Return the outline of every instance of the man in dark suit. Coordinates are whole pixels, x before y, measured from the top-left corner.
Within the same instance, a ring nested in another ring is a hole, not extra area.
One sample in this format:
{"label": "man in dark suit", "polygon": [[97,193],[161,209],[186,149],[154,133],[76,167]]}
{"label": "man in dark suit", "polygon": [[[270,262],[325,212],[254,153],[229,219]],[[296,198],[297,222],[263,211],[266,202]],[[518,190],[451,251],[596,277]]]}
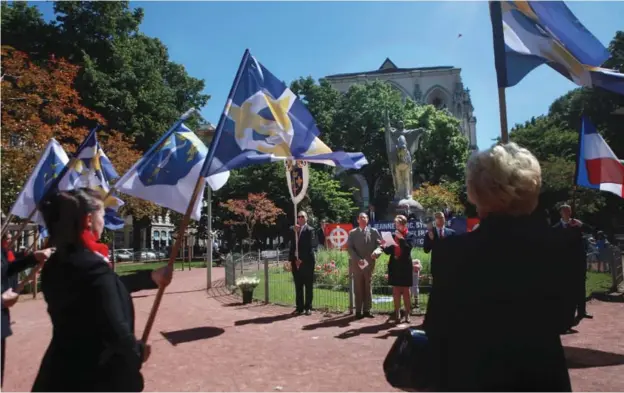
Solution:
{"label": "man in dark suit", "polygon": [[559,210],[561,218],[552,228],[564,231],[574,237],[574,242],[576,251],[574,254],[575,256],[571,262],[574,266],[574,276],[570,279],[575,282],[574,287],[574,291],[577,304],[576,324],[584,318],[592,319],[594,317],[586,312],[586,274],[587,268],[585,247],[583,237],[583,233],[592,233],[591,228],[577,219],[572,218],[572,209],[568,204],[562,204]]}
{"label": "man in dark suit", "polygon": [[293,314],[300,315],[305,312],[306,316],[311,314],[313,295],[313,283],[315,263],[315,256],[314,251],[315,245],[315,232],[307,223],[307,213],[304,211],[300,211],[297,216],[297,224],[294,228],[294,236],[291,242],[289,256],[292,268],[292,272],[295,284],[296,296],[296,309]]}
{"label": "man in dark suit", "polygon": [[445,226],[445,217],[442,212],[438,212],[434,214],[435,220],[435,225],[429,226],[427,235],[425,236],[423,248],[425,253],[430,253],[436,247],[439,242],[445,238],[455,235],[455,231]]}

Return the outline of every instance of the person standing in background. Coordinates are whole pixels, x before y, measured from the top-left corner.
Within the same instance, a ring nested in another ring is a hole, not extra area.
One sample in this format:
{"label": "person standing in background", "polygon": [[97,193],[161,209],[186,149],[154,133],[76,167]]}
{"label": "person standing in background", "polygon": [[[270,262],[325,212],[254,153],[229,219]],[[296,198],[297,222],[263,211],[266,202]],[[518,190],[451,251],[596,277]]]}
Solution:
{"label": "person standing in background", "polygon": [[322,249],[326,248],[326,238],[325,234],[326,224],[327,224],[325,219],[321,220],[321,221],[319,229],[317,231],[318,246],[322,247],[320,248]]}
{"label": "person standing in background", "polygon": [[411,255],[412,248],[417,246],[418,240],[414,234],[408,232],[407,219],[404,215],[397,215],[395,219],[395,226],[396,230],[393,237],[395,245],[387,245],[382,241],[383,252],[390,255],[388,266],[388,284],[393,287],[393,294],[394,314],[389,318],[400,324],[401,299],[403,299],[405,310],[405,322],[409,324],[411,307],[410,290],[413,284],[413,265]]}
{"label": "person standing in background", "polygon": [[372,303],[372,277],[375,267],[375,260],[382,251],[375,252],[381,244],[381,237],[377,229],[371,228],[368,224],[369,220],[366,213],[360,212],[358,219],[358,227],[350,231],[348,236],[347,247],[350,259],[349,268],[354,280],[355,306],[355,312],[356,318],[368,317],[369,318],[373,317],[371,313]]}
{"label": "person standing in background", "polygon": [[311,315],[313,296],[313,285],[315,265],[315,253],[314,255],[315,239],[314,231],[307,223],[308,217],[306,211],[299,211],[297,217],[297,224],[294,228],[293,238],[290,245],[289,259],[295,285],[296,309],[292,314],[301,315],[303,312],[306,315]]}
{"label": "person standing in background", "polygon": [[564,231],[571,234],[575,239],[576,248],[574,260],[570,261],[575,267],[575,275],[571,278],[575,283],[577,304],[576,325],[584,318],[591,319],[594,317],[586,311],[586,278],[587,272],[586,251],[583,236],[584,233],[591,233],[591,228],[577,219],[572,218],[572,209],[568,204],[562,204],[559,210],[561,218],[552,228]]}

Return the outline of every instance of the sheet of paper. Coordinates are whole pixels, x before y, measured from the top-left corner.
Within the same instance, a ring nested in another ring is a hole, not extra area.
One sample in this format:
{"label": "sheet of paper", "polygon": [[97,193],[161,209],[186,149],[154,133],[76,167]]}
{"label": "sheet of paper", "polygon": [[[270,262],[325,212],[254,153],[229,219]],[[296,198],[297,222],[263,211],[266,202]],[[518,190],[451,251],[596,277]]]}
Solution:
{"label": "sheet of paper", "polygon": [[362,264],[358,264],[358,266],[362,269],[366,268],[369,264],[366,260],[363,260],[364,263]]}
{"label": "sheet of paper", "polygon": [[396,245],[395,240],[394,242],[393,236],[391,232],[382,232],[381,235],[382,235],[382,239],[385,241],[385,245],[383,246],[387,247],[391,246]]}

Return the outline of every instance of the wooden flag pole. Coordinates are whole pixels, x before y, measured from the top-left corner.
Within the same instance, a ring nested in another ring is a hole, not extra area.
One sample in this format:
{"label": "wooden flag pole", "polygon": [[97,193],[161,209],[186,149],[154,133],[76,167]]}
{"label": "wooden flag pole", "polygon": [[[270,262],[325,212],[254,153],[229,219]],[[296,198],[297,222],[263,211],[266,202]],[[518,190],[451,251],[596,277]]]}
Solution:
{"label": "wooden flag pole", "polygon": [[1,231],[1,235],[4,236],[8,231],[9,224],[11,223],[14,217],[13,214],[9,213],[10,214],[6,217],[6,221],[3,224]]}
{"label": "wooden flag pole", "polygon": [[505,144],[509,142],[509,138],[507,117],[506,96],[505,87],[498,87],[499,108],[501,128],[501,142]]}
{"label": "wooden flag pole", "polygon": [[[183,241],[185,231],[189,223],[191,215],[194,209],[197,199],[205,184],[205,178],[201,175],[197,182],[188,207],[182,221],[176,238],[169,257],[168,266],[173,269],[173,266],[181,244]],[[151,331],[155,320],[156,315],[162,299],[166,287],[161,286],[159,288],[147,321],[142,337],[142,342],[147,343]]]}
{"label": "wooden flag pole", "polygon": [[[32,269],[28,276],[21,281],[20,282],[17,287],[15,292],[19,295],[23,290],[25,286],[28,282],[33,281],[36,277],[37,273],[40,271],[43,266],[43,263],[40,263],[35,266]],[[45,243],[42,247],[42,250],[46,248],[48,243],[48,239],[46,239]],[[35,280],[35,284],[36,286],[36,282]]]}

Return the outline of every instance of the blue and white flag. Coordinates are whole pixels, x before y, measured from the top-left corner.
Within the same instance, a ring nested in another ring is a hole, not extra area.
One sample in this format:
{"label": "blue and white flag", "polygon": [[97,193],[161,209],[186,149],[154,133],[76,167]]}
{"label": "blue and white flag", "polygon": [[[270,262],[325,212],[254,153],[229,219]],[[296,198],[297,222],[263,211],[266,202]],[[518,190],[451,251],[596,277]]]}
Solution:
{"label": "blue and white flag", "polygon": [[347,153],[340,151],[334,152],[318,138],[319,132],[313,117],[306,107],[293,92],[255,59],[247,50],[244,55],[238,71],[224,111],[217,127],[211,146],[211,151],[202,170],[203,177],[251,165],[291,159],[357,169],[368,163],[363,153]]}
{"label": "blue and white flag", "polygon": [[[55,139],[51,139],[46,146],[42,155],[24,186],[10,212],[13,215],[22,218],[28,218],[33,211],[37,209],[37,206],[66,166],[69,161],[67,154],[59,143]],[[45,225],[43,218],[38,210],[30,220],[40,225]]]}
{"label": "blue and white flag", "polygon": [[531,71],[542,64],[546,64],[579,86],[599,87],[624,95],[624,75],[614,70],[599,68],[610,56],[609,52],[592,33],[587,30],[562,1],[490,1],[490,9],[493,31],[496,68],[499,87],[511,87],[518,83]]}
{"label": "blue and white flag", "polygon": [[[89,188],[98,191],[104,197],[110,192],[110,186],[109,182],[119,177],[110,161],[97,141],[96,132],[95,128],[88,135],[76,153],[76,158],[72,165],[63,176],[58,185],[59,190],[69,190],[79,188]],[[105,210],[105,228],[112,230],[121,229],[124,225],[124,220],[118,215],[118,209],[124,204],[122,200],[110,194],[104,202]]]}
{"label": "blue and white flag", "polygon": [[[123,193],[152,202],[180,213],[185,214],[200,176],[200,171],[207,154],[207,148],[197,135],[182,123],[191,113],[187,113],[123,176],[117,181],[115,188]],[[221,187],[228,179],[229,171],[207,179],[211,187]],[[197,221],[201,218],[201,198],[197,198],[191,217]]]}

